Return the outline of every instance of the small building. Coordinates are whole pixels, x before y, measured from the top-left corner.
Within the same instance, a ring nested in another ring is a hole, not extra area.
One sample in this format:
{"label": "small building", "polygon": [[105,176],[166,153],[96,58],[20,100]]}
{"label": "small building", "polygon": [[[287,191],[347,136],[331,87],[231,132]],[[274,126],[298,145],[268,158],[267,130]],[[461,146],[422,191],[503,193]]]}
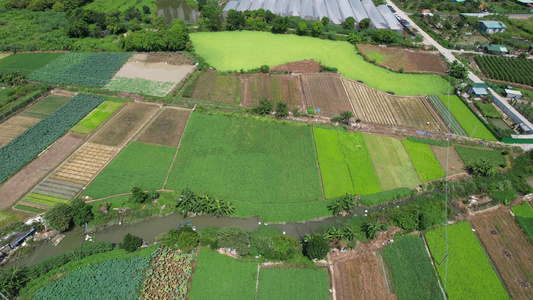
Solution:
{"label": "small building", "polygon": [[465,0],[451,0],[456,3],[461,3],[465,2]]}
{"label": "small building", "polygon": [[483,52],[490,54],[494,54],[499,55],[508,54],[508,51],[506,47],[502,45],[499,45],[491,44],[489,45],[482,45]]}
{"label": "small building", "polygon": [[431,11],[432,10],[427,9],[423,9],[421,12],[422,15],[424,16],[428,16],[432,17],[433,15]]}
{"label": "small building", "polygon": [[479,21],[480,25],[479,26],[480,31],[481,31],[486,34],[491,34],[495,33],[504,32],[507,28],[502,22],[498,21]]}
{"label": "small building", "polygon": [[517,100],[521,98],[522,97],[522,93],[519,91],[507,89],[504,90],[506,98],[513,98]]}
{"label": "small building", "polygon": [[487,90],[488,87],[489,86],[484,83],[473,83],[471,87],[467,90],[467,93],[472,97],[481,97],[485,96],[489,94]]}

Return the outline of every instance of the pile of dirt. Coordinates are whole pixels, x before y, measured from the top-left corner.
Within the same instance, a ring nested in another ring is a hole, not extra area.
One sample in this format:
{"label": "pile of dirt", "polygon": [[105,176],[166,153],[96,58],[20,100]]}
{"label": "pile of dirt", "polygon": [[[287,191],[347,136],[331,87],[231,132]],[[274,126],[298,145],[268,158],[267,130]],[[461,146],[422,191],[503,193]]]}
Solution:
{"label": "pile of dirt", "polygon": [[301,60],[303,61],[291,62],[280,65],[274,66],[270,68],[270,72],[286,72],[284,71],[295,73],[318,73],[322,67],[321,64],[313,60]]}
{"label": "pile of dirt", "polygon": [[194,65],[194,60],[189,55],[181,53],[139,53],[133,55],[130,59],[130,61],[137,61],[147,63],[158,63],[163,62],[172,65]]}

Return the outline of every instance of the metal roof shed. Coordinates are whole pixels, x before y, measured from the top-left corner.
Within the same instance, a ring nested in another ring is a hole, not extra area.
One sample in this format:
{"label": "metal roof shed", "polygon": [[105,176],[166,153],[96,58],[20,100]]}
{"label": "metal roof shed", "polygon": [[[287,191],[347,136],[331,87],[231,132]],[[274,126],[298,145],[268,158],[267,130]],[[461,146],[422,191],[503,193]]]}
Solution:
{"label": "metal roof shed", "polygon": [[362,4],[368,14],[371,21],[371,24],[377,29],[388,29],[388,27],[387,23],[383,18],[373,3],[372,0],[362,0]]}
{"label": "metal roof shed", "polygon": [[337,0],[323,0],[325,1],[328,14],[328,16],[333,24],[340,24],[343,20],[337,2]]}
{"label": "metal roof shed", "polygon": [[360,21],[366,18],[370,18],[369,17],[360,0],[349,0],[350,6],[352,7],[352,11],[355,17],[357,23],[360,23]]}
{"label": "metal roof shed", "polygon": [[402,32],[403,28],[401,24],[400,24],[398,20],[391,11],[386,5],[381,5],[377,7],[377,9],[381,14],[387,23],[388,27],[392,30],[396,32]]}

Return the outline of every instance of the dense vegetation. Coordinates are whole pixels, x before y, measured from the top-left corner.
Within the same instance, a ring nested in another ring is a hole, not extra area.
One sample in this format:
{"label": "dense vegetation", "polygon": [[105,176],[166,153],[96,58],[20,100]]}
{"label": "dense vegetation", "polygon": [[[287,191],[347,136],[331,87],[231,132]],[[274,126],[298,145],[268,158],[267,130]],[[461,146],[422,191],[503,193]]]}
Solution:
{"label": "dense vegetation", "polygon": [[3,167],[0,170],[0,183],[3,182],[25,165],[33,160],[37,155],[48,147],[91,111],[104,101],[103,97],[85,94],[78,94],[67,103],[32,127],[6,145],[0,148],[0,162]]}
{"label": "dense vegetation", "polygon": [[475,101],[475,103],[476,107],[480,110],[483,116],[487,118],[502,119],[503,115],[499,112],[493,104],[489,103],[482,103],[484,102]]}
{"label": "dense vegetation", "polygon": [[507,167],[507,159],[505,155],[500,150],[484,149],[469,147],[460,146],[456,146],[455,149],[467,167],[479,160],[484,160],[488,162],[493,168],[503,167]]}
{"label": "dense vegetation", "polygon": [[526,71],[533,69],[533,60],[522,58],[508,57],[489,55],[476,55],[475,60],[483,72],[488,78],[522,84],[533,86],[533,73]]}
{"label": "dense vegetation", "polygon": [[31,83],[27,84],[18,85],[14,87],[10,87],[0,90],[0,122],[6,119],[14,113],[21,109],[35,100],[50,89],[50,86],[44,85]]}

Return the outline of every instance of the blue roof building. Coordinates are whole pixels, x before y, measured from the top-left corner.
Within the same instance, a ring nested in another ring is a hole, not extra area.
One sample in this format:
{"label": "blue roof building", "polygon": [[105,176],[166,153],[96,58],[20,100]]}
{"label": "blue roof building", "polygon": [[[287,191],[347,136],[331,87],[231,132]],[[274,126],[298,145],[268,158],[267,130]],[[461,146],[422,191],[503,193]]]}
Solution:
{"label": "blue roof building", "polygon": [[483,33],[490,34],[501,32],[504,32],[507,27],[501,22],[499,21],[479,21],[480,25],[479,28]]}

